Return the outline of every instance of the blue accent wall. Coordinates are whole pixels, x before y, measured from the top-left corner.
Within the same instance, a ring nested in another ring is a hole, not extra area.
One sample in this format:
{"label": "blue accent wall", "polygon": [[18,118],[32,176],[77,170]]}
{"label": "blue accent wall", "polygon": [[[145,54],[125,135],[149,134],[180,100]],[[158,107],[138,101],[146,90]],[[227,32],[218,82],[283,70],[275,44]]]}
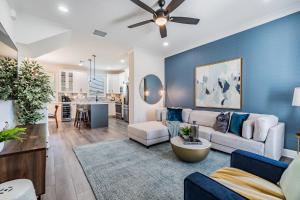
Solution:
{"label": "blue accent wall", "polygon": [[243,106],[241,111],[247,112],[273,114],[279,117],[281,121],[286,122],[286,127],[285,148],[296,150],[296,144],[295,133],[300,131],[300,108],[292,107],[293,91],[295,87],[300,87],[300,11],[288,16],[245,31],[222,39],[178,54],[165,59],[165,70],[166,106],[178,106],[194,108],[194,70],[196,66],[207,64],[239,57],[243,57]]}

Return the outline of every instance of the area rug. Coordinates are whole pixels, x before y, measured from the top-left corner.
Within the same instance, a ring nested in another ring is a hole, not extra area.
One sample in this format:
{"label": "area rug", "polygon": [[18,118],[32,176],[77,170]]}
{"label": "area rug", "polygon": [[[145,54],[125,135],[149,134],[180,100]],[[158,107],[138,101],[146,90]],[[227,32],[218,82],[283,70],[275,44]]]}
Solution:
{"label": "area rug", "polygon": [[175,200],[183,200],[184,188],[184,178],[190,174],[196,172],[200,172],[206,175],[210,174],[216,170],[225,166],[229,166],[230,155],[215,151],[211,151],[206,159],[202,162],[193,164],[180,161],[174,154],[169,143],[166,143],[151,147],[148,149],[141,145],[131,140],[117,140],[113,141],[109,141],[88,145],[76,147],[74,151],[82,167],[91,186],[97,200]]}

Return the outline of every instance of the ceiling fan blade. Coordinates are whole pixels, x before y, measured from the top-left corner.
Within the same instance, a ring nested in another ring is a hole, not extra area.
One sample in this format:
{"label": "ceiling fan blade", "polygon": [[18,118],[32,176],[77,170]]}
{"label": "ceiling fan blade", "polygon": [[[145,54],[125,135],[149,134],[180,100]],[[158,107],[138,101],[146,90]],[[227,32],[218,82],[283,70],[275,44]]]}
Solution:
{"label": "ceiling fan blade", "polygon": [[172,22],[186,24],[197,25],[199,23],[200,19],[185,17],[171,17],[170,20]]}
{"label": "ceiling fan blade", "polygon": [[161,38],[163,38],[167,37],[167,30],[165,24],[164,26],[160,26],[160,30]]}
{"label": "ceiling fan blade", "polygon": [[128,26],[128,28],[133,28],[147,24],[151,22],[154,22],[154,20],[147,20],[142,22],[141,22]]}
{"label": "ceiling fan blade", "polygon": [[155,15],[156,14],[154,10],[150,7],[144,3],[139,0],[131,0],[131,1],[140,7],[149,12],[150,12],[150,13]]}
{"label": "ceiling fan blade", "polygon": [[185,0],[172,0],[168,6],[167,6],[166,10],[167,10],[169,14],[181,5],[184,1]]}

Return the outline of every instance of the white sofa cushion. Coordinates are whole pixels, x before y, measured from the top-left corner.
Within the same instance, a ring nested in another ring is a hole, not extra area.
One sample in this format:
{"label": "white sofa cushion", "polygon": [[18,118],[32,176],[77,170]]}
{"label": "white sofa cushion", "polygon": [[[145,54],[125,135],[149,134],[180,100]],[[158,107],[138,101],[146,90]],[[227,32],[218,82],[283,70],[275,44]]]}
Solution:
{"label": "white sofa cushion", "polygon": [[129,125],[128,127],[128,131],[130,134],[145,140],[149,140],[158,138],[163,137],[169,136],[168,130],[169,129],[160,122],[152,121],[148,122],[147,122]]}
{"label": "white sofa cushion", "polygon": [[190,114],[192,111],[192,109],[183,109],[182,112],[182,119],[184,123],[188,123],[189,122]]}
{"label": "white sofa cushion", "polygon": [[220,112],[202,111],[195,110],[197,111],[192,111],[190,115],[189,123],[192,124],[195,120],[197,124],[201,126],[212,127],[213,127],[216,121],[216,117],[220,114]]}
{"label": "white sofa cushion", "polygon": [[254,130],[253,139],[256,141],[260,142],[264,142],[266,139],[270,128],[271,128],[277,125],[278,123],[278,118],[274,116],[270,115],[271,116],[266,116],[257,118],[254,123]]}
{"label": "white sofa cushion", "polygon": [[218,132],[213,132],[211,138],[211,142],[215,143],[228,147],[236,149],[239,149],[255,153],[260,155],[264,155],[264,143],[246,139],[230,133],[226,133],[226,134]]}
{"label": "white sofa cushion", "polygon": [[215,132],[213,128],[209,127],[201,126],[199,126],[198,134],[200,138],[201,138],[205,139],[209,141],[211,140],[211,136],[213,132]]}
{"label": "white sofa cushion", "polygon": [[242,133],[242,137],[248,139],[252,139],[253,135],[254,127],[254,120],[246,120],[243,124]]}
{"label": "white sofa cushion", "polygon": [[277,125],[273,127],[269,130],[267,138],[265,142],[265,156],[270,158],[273,159],[278,160],[281,158],[283,149],[284,147],[284,140],[285,128],[285,124],[283,123],[278,123]]}

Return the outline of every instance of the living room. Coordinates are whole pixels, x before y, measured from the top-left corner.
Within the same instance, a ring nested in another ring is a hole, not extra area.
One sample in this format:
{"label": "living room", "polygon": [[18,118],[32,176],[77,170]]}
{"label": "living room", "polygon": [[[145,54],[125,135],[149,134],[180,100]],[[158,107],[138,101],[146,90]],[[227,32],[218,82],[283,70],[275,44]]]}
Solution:
{"label": "living room", "polygon": [[0,47],[0,111],[0,166],[0,199],[52,200],[67,199],[103,200],[176,199],[194,200],[199,199],[279,199],[296,200],[300,199],[298,187],[300,180],[299,168],[300,128],[298,121],[300,114],[300,61],[300,0],[213,1],[181,0],[152,1],[148,0],[102,1],[93,0],[89,2],[76,1],[0,0],[0,11],[1,38]]}

